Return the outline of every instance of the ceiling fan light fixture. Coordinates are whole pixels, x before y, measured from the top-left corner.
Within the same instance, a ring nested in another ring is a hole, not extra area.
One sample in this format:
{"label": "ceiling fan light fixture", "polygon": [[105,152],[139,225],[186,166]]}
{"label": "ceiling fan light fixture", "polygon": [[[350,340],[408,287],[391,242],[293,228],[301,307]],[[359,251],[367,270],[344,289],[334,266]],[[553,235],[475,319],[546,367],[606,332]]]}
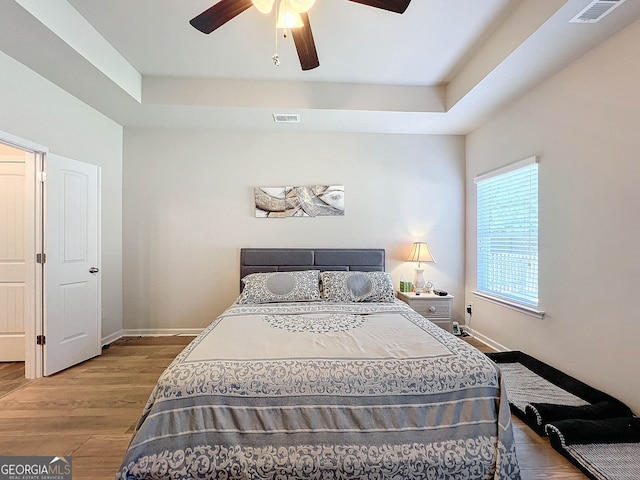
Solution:
{"label": "ceiling fan light fixture", "polygon": [[275,2],[275,0],[251,0],[253,4],[261,13],[265,14],[269,14],[271,11]]}
{"label": "ceiling fan light fixture", "polygon": [[298,28],[303,27],[304,23],[299,13],[294,10],[289,4],[288,0],[281,0],[278,10],[278,15],[276,27],[281,29]]}
{"label": "ceiling fan light fixture", "polygon": [[[213,5],[189,21],[192,26],[204,34],[210,34],[254,5],[260,13],[267,14],[273,11],[275,3],[276,26],[275,45],[275,54],[271,57],[275,65],[279,65],[280,61],[278,50],[278,39],[280,32],[286,38],[290,29],[303,72],[314,69],[320,65],[309,18],[307,11],[314,6],[316,0],[279,0],[277,5],[274,0],[217,0]],[[367,6],[400,14],[404,13],[412,0],[348,0]],[[592,0],[596,2],[621,2],[626,0]]]}
{"label": "ceiling fan light fixture", "polygon": [[308,11],[314,4],[316,0],[288,0],[288,3],[291,8],[298,13],[304,13]]}

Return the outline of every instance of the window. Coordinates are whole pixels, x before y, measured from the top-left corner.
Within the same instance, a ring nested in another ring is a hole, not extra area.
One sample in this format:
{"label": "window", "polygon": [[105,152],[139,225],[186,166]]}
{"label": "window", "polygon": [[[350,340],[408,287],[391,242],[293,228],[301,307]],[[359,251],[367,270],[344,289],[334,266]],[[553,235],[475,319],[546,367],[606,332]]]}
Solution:
{"label": "window", "polygon": [[479,176],[475,180],[477,187],[477,294],[537,313],[538,301],[538,165],[537,158],[533,157]]}

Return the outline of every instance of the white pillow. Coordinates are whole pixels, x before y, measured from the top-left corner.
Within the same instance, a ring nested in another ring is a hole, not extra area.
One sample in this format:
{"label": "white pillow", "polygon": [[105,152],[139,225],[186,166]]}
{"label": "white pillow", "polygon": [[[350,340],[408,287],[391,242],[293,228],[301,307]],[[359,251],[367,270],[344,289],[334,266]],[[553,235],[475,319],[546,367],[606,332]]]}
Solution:
{"label": "white pillow", "polygon": [[305,271],[255,273],[245,276],[242,280],[244,284],[243,291],[236,302],[240,304],[286,302],[316,301],[321,299],[319,288],[319,274],[317,270],[309,270]]}
{"label": "white pillow", "polygon": [[392,278],[390,274],[386,272],[331,271],[321,272],[322,291],[323,299],[335,302],[391,302],[395,301],[395,297]]}

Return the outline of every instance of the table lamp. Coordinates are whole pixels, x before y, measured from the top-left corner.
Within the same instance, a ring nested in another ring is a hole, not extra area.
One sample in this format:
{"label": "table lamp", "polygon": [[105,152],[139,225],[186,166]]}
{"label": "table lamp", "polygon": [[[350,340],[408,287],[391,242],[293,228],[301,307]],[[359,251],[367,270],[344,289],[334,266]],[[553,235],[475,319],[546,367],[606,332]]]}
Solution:
{"label": "table lamp", "polygon": [[436,262],[432,255],[426,242],[414,242],[412,248],[412,249],[407,261],[412,262],[417,262],[417,267],[415,271],[414,283],[416,292],[423,291],[425,284],[424,271],[421,267],[421,262]]}

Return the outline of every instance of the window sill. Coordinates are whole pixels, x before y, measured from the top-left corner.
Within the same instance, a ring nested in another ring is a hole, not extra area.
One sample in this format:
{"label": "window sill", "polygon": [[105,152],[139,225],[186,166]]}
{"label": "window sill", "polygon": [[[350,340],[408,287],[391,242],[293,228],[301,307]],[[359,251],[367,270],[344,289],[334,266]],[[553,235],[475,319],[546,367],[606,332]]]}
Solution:
{"label": "window sill", "polygon": [[476,296],[491,302],[534,317],[541,319],[545,316],[545,312],[537,309],[537,308],[520,304],[498,297],[486,293],[475,291],[470,292]]}

